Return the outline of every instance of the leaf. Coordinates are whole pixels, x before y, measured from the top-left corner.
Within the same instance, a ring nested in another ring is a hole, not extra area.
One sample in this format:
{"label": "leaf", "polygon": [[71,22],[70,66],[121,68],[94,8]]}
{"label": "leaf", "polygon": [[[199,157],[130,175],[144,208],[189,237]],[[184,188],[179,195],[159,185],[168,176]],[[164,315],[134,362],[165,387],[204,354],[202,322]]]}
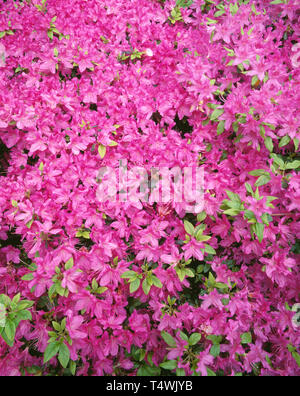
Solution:
{"label": "leaf", "polygon": [[285,165],[283,160],[277,155],[272,153],[270,156],[271,156],[271,159],[272,157],[274,161],[280,168],[281,169],[283,170]]}
{"label": "leaf", "polygon": [[184,222],[184,226],[185,230],[187,233],[188,234],[192,236],[193,236],[195,231],[195,227],[189,222],[185,220]]}
{"label": "leaf", "polygon": [[197,239],[200,243],[201,242],[207,241],[211,239],[211,237],[207,235],[204,235],[200,234]]}
{"label": "leaf", "polygon": [[161,363],[160,366],[162,368],[168,370],[174,370],[177,366],[177,361],[175,360],[169,360],[169,361]]}
{"label": "leaf", "polygon": [[59,332],[60,330],[61,332],[61,328],[60,324],[54,321],[52,321],[52,325],[55,330]]}
{"label": "leaf", "polygon": [[204,221],[206,219],[207,215],[205,211],[203,211],[197,215],[197,221],[200,222]]}
{"label": "leaf", "polygon": [[300,356],[295,350],[294,352],[293,350],[292,355],[296,362],[299,367],[300,367]]}
{"label": "leaf", "polygon": [[18,206],[18,202],[14,200],[11,201],[13,207],[17,208]]}
{"label": "leaf", "polygon": [[140,281],[141,283],[140,279],[136,278],[135,280],[130,283],[130,293],[134,293],[135,292],[139,289],[140,285]]}
{"label": "leaf", "polygon": [[218,108],[214,110],[210,117],[211,121],[215,121],[216,120],[224,113],[224,109],[222,108]]}
{"label": "leaf", "polygon": [[181,368],[179,369],[178,367],[176,370],[176,376],[185,376],[185,370]]}
{"label": "leaf", "polygon": [[106,154],[106,150],[107,150],[105,146],[101,144],[98,146],[98,152],[102,160],[104,158]]}
{"label": "leaf", "polygon": [[251,194],[252,196],[254,193],[252,187],[249,183],[246,182],[245,184],[247,192]]}
{"label": "leaf", "polygon": [[59,348],[59,352],[58,359],[62,366],[65,368],[67,367],[70,359],[70,352],[68,347],[63,343],[64,344],[61,344]]}
{"label": "leaf", "polygon": [[185,276],[190,277],[195,277],[195,276],[194,272],[190,269],[189,268],[185,268],[184,270]]}
{"label": "leaf", "polygon": [[61,344],[57,341],[50,343],[47,347],[44,353],[44,363],[46,363],[54,357],[58,352]]}
{"label": "leaf", "polygon": [[296,169],[300,167],[300,160],[296,160],[292,162],[287,164],[286,167],[286,169]]}
{"label": "leaf", "polygon": [[143,281],[142,286],[144,292],[147,296],[149,293],[151,288],[151,284],[150,286],[148,280],[146,277]]}
{"label": "leaf", "polygon": [[270,175],[266,176],[268,175],[264,175],[260,176],[257,180],[255,184],[256,187],[259,187],[267,184],[271,180],[271,176]]}
{"label": "leaf", "polygon": [[266,137],[264,141],[266,147],[272,154],[274,146],[274,145],[271,137]]}
{"label": "leaf", "polygon": [[21,280],[26,281],[30,281],[34,279],[34,275],[31,273],[29,274],[27,274],[22,277]]}
{"label": "leaf", "polygon": [[210,354],[215,357],[218,357],[220,353],[220,346],[219,344],[215,344],[214,346],[213,344],[210,350]]}
{"label": "leaf", "polygon": [[205,252],[209,254],[215,255],[216,253],[215,249],[210,246],[211,245],[205,244]]}
{"label": "leaf", "polygon": [[74,265],[74,260],[72,256],[65,264],[65,270],[67,270],[71,269]]}
{"label": "leaf", "polygon": [[291,140],[291,138],[287,135],[283,137],[282,138],[279,143],[279,148],[286,146]]}
{"label": "leaf", "polygon": [[181,282],[185,279],[185,271],[182,269],[178,267],[175,267],[176,272]]}
{"label": "leaf", "polygon": [[213,372],[210,368],[206,367],[207,372],[207,376],[210,377],[212,376],[215,377],[217,376],[215,372]]}
{"label": "leaf", "polygon": [[11,347],[13,347],[14,343],[14,340],[12,340],[8,339],[8,338],[3,328],[2,331],[0,328],[0,334],[5,342]]}
{"label": "leaf", "polygon": [[51,300],[53,296],[56,292],[56,284],[54,284],[49,288],[48,292],[48,296],[50,300]]}
{"label": "leaf", "polygon": [[76,372],[76,362],[75,362],[71,360],[70,363],[70,370],[72,375],[75,376]]}
{"label": "leaf", "polygon": [[175,348],[177,344],[175,339],[168,333],[164,331],[161,332],[162,337],[167,344],[171,347]]}
{"label": "leaf", "polygon": [[241,200],[238,194],[232,192],[228,190],[226,190],[226,192],[230,200],[237,203],[241,203]]}
{"label": "leaf", "polygon": [[217,135],[221,135],[224,132],[225,128],[225,121],[223,120],[221,120],[218,125],[217,130]]}
{"label": "leaf", "polygon": [[163,286],[161,282],[156,276],[152,275],[152,277],[153,285],[159,288],[163,288],[161,287]]}
{"label": "leaf", "polygon": [[151,367],[148,365],[144,365],[140,367],[137,372],[137,376],[156,376],[160,375],[160,371],[161,371],[159,367],[154,367],[156,366]]}
{"label": "leaf", "polygon": [[261,223],[257,223],[253,225],[253,230],[254,232],[257,236],[260,243],[262,242],[264,235],[264,233],[265,225]]}
{"label": "leaf", "polygon": [[2,304],[0,304],[0,327],[5,327],[6,321],[6,307]]}
{"label": "leaf", "polygon": [[249,174],[256,177],[259,176],[268,176],[268,175],[270,176],[269,172],[265,171],[267,170],[262,169],[259,169],[251,171],[250,170]]}
{"label": "leaf", "polygon": [[252,336],[250,332],[246,332],[246,333],[241,334],[241,343],[243,344],[247,344],[252,343]]}
{"label": "leaf", "polygon": [[5,330],[4,330],[7,337],[10,341],[13,341],[15,337],[16,330],[16,326],[14,322],[10,319],[7,319],[6,321]]}
{"label": "leaf", "polygon": [[32,320],[32,316],[30,311],[26,310],[21,310],[23,311],[18,312],[16,318],[18,321],[25,320]]}
{"label": "leaf", "polygon": [[192,334],[189,338],[189,342],[188,340],[189,345],[194,346],[192,345],[196,345],[199,342],[201,338],[201,334],[199,333],[196,333]]}
{"label": "leaf", "polygon": [[188,342],[189,338],[186,334],[181,331],[180,332],[180,338],[183,340]]}
{"label": "leaf", "polygon": [[121,278],[124,279],[135,279],[137,277],[137,273],[133,271],[129,270],[130,271],[127,271],[123,273],[122,272]]}

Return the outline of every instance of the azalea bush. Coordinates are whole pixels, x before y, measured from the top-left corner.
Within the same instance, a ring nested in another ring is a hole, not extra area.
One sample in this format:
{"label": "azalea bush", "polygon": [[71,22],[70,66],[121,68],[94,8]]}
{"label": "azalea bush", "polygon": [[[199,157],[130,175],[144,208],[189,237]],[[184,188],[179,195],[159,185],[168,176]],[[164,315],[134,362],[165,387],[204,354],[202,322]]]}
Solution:
{"label": "azalea bush", "polygon": [[[300,374],[300,215],[300,154],[300,0],[109,0],[2,0],[0,9],[0,375],[86,375],[291,376]],[[106,167],[117,170],[124,159],[129,169],[138,166],[150,173],[152,168],[197,167],[204,172],[203,207],[193,211],[184,210],[186,202],[153,202],[99,199],[100,169]]]}

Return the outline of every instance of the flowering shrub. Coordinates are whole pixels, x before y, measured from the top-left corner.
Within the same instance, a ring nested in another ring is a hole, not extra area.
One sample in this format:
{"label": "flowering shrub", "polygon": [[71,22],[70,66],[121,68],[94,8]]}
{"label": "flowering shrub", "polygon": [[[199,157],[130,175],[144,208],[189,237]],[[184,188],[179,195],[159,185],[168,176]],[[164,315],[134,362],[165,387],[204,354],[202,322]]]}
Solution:
{"label": "flowering shrub", "polygon": [[[299,0],[189,0],[96,0],[2,0],[0,8],[0,173],[0,375],[278,375],[300,375],[300,259],[299,227],[300,181],[299,131],[300,123],[300,7]],[[107,166],[117,170],[122,159],[127,160],[128,168],[139,166],[149,171],[156,167],[199,167],[204,170],[204,208],[191,214],[184,211],[184,203],[98,200],[99,169]]]}

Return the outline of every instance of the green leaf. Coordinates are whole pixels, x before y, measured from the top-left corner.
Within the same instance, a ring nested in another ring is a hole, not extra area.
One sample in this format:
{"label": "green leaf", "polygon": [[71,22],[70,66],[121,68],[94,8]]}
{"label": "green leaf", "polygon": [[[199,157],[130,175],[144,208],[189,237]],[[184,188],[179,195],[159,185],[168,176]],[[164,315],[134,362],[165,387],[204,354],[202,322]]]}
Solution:
{"label": "green leaf", "polygon": [[269,175],[263,175],[258,178],[255,184],[256,187],[258,187],[268,184],[271,179],[270,173]]}
{"label": "green leaf", "polygon": [[176,376],[185,376],[185,370],[181,368],[179,369],[178,367],[176,370]]}
{"label": "green leaf", "polygon": [[263,239],[264,235],[264,233],[265,225],[261,223],[257,223],[253,225],[253,232],[256,234],[259,241],[261,243]]}
{"label": "green leaf", "polygon": [[56,284],[53,284],[48,291],[48,296],[50,300],[51,300],[53,296],[56,292]]}
{"label": "green leaf", "polygon": [[203,211],[197,215],[197,221],[200,222],[204,221],[206,219],[207,215],[205,211]]}
{"label": "green leaf", "polygon": [[131,270],[127,271],[123,273],[122,272],[121,278],[124,279],[135,279],[137,277],[137,273]]}
{"label": "green leaf", "polygon": [[13,347],[14,343],[14,340],[10,340],[7,336],[3,328],[1,331],[0,329],[0,334],[5,342],[11,347]]}
{"label": "green leaf", "polygon": [[252,196],[254,193],[252,187],[249,183],[246,182],[245,184],[247,192],[251,194]]}
{"label": "green leaf", "polygon": [[285,165],[283,160],[277,155],[273,153],[269,156],[271,156],[271,159],[272,157],[274,161],[282,170],[285,169]]}
{"label": "green leaf", "polygon": [[32,316],[30,311],[26,310],[21,310],[23,311],[18,312],[16,318],[18,321],[25,320],[32,320]]}
{"label": "green leaf", "polygon": [[292,355],[299,367],[300,367],[300,356],[295,350],[294,352],[293,350]]}
{"label": "green leaf", "polygon": [[201,338],[201,334],[199,333],[194,333],[189,337],[189,341],[188,342],[190,346],[191,344],[191,346],[195,345],[199,342]]}
{"label": "green leaf", "polygon": [[218,108],[214,110],[210,117],[211,121],[215,121],[216,120],[224,113],[224,109],[222,108]]}
{"label": "green leaf", "polygon": [[76,372],[76,362],[75,362],[71,360],[70,363],[70,370],[72,375],[75,376]]}
{"label": "green leaf", "polygon": [[142,288],[145,294],[148,295],[150,291],[151,287],[151,285],[149,283],[147,278],[145,278],[142,283]]}
{"label": "green leaf", "polygon": [[144,364],[139,368],[137,372],[137,376],[159,376],[161,371],[159,367],[155,367],[155,366],[152,367],[148,365]]}
{"label": "green leaf", "polygon": [[140,281],[141,283],[140,279],[136,278],[135,280],[130,283],[130,293],[134,293],[135,292],[139,289],[140,285]]}
{"label": "green leaf", "polygon": [[107,150],[105,146],[101,144],[99,144],[98,148],[98,152],[102,160],[105,157],[106,153]]}
{"label": "green leaf", "polygon": [[44,353],[44,363],[46,363],[54,357],[58,352],[61,344],[57,341],[50,343],[47,347]]}
{"label": "green leaf", "polygon": [[65,270],[67,270],[71,269],[74,265],[74,260],[72,256],[65,264]]}
{"label": "green leaf", "polygon": [[59,332],[61,331],[61,327],[60,324],[54,321],[52,321],[52,325],[55,330]]}
{"label": "green leaf", "polygon": [[59,348],[59,352],[58,359],[62,366],[65,368],[67,367],[70,359],[70,352],[68,347],[63,343],[64,344],[61,344]]}
{"label": "green leaf", "polygon": [[287,164],[286,167],[286,169],[296,169],[300,167],[300,160],[296,160],[292,162]]}
{"label": "green leaf", "polygon": [[217,130],[217,135],[221,135],[224,132],[225,128],[225,121],[223,120],[221,120],[218,125]]}
{"label": "green leaf", "polygon": [[193,236],[195,231],[195,227],[189,222],[185,220],[184,222],[184,226],[185,230],[187,233],[188,234],[192,236]]}
{"label": "green leaf", "polygon": [[207,372],[207,376],[210,377],[212,376],[215,377],[217,376],[215,372],[213,372],[210,368],[206,367]]}
{"label": "green leaf", "polygon": [[186,334],[181,331],[180,332],[180,338],[183,340],[188,342],[189,338]]}
{"label": "green leaf", "polygon": [[266,137],[264,141],[266,147],[269,151],[270,152],[272,153],[273,151],[274,145],[271,137]]}
{"label": "green leaf", "polygon": [[210,354],[215,357],[218,357],[220,353],[220,346],[219,344],[214,344],[211,348],[210,350]]}
{"label": "green leaf", "polygon": [[0,328],[1,328],[5,327],[6,321],[6,307],[2,304],[0,304]]}
{"label": "green leaf", "polygon": [[205,252],[209,254],[215,255],[216,253],[215,249],[210,246],[211,245],[205,244]]}
{"label": "green leaf", "polygon": [[249,173],[249,174],[256,177],[261,176],[266,176],[270,175],[269,172],[265,171],[267,170],[261,169],[256,169],[258,170],[254,170],[250,172]]}
{"label": "green leaf", "polygon": [[152,275],[152,277],[153,285],[159,288],[163,288],[161,287],[163,286],[160,280],[154,275]]}
{"label": "green leaf", "polygon": [[162,368],[168,370],[172,370],[176,369],[177,365],[177,361],[175,360],[169,360],[169,361],[161,363],[160,366]]}
{"label": "green leaf", "polygon": [[241,203],[241,200],[238,194],[232,192],[228,190],[226,190],[226,192],[230,200],[237,203]]}
{"label": "green leaf", "polygon": [[34,275],[31,273],[29,274],[27,274],[22,277],[21,280],[26,281],[30,281],[34,279]]}
{"label": "green leaf", "polygon": [[279,148],[286,146],[291,140],[291,138],[287,135],[285,136],[280,140],[279,144]]}
{"label": "green leaf", "polygon": [[18,202],[14,200],[11,201],[13,207],[17,208],[18,206]]}
{"label": "green leaf", "polygon": [[161,332],[162,337],[167,344],[171,347],[175,348],[177,344],[175,339],[168,333],[164,331]]}
{"label": "green leaf", "polygon": [[243,344],[247,344],[252,343],[252,336],[250,332],[246,332],[246,333],[241,334],[241,343]]}
{"label": "green leaf", "polygon": [[10,319],[7,319],[6,321],[5,330],[4,330],[7,337],[10,341],[13,341],[15,337],[16,330],[16,326],[14,322]]}
{"label": "green leaf", "polygon": [[185,276],[190,277],[195,277],[195,276],[194,272],[190,269],[189,268],[185,268],[184,270]]}
{"label": "green leaf", "polygon": [[207,241],[211,239],[211,237],[207,235],[205,235],[199,234],[201,235],[197,235],[197,239],[199,242],[203,242]]}

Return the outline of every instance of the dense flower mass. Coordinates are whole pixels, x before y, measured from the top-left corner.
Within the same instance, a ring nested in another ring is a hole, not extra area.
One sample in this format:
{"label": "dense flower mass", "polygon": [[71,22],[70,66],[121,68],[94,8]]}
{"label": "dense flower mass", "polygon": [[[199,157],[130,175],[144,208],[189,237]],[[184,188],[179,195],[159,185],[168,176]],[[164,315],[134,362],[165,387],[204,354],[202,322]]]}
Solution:
{"label": "dense flower mass", "polygon": [[[299,0],[22,0],[2,0],[0,7],[0,348],[0,375],[254,375],[283,376],[300,374],[300,215],[300,4]],[[138,166],[149,172],[154,168],[198,167],[204,171],[204,208],[190,212],[185,211],[185,202],[130,201],[123,199],[100,200],[98,192],[102,182],[98,170],[107,166],[119,173],[120,163],[125,160],[129,170]]]}

